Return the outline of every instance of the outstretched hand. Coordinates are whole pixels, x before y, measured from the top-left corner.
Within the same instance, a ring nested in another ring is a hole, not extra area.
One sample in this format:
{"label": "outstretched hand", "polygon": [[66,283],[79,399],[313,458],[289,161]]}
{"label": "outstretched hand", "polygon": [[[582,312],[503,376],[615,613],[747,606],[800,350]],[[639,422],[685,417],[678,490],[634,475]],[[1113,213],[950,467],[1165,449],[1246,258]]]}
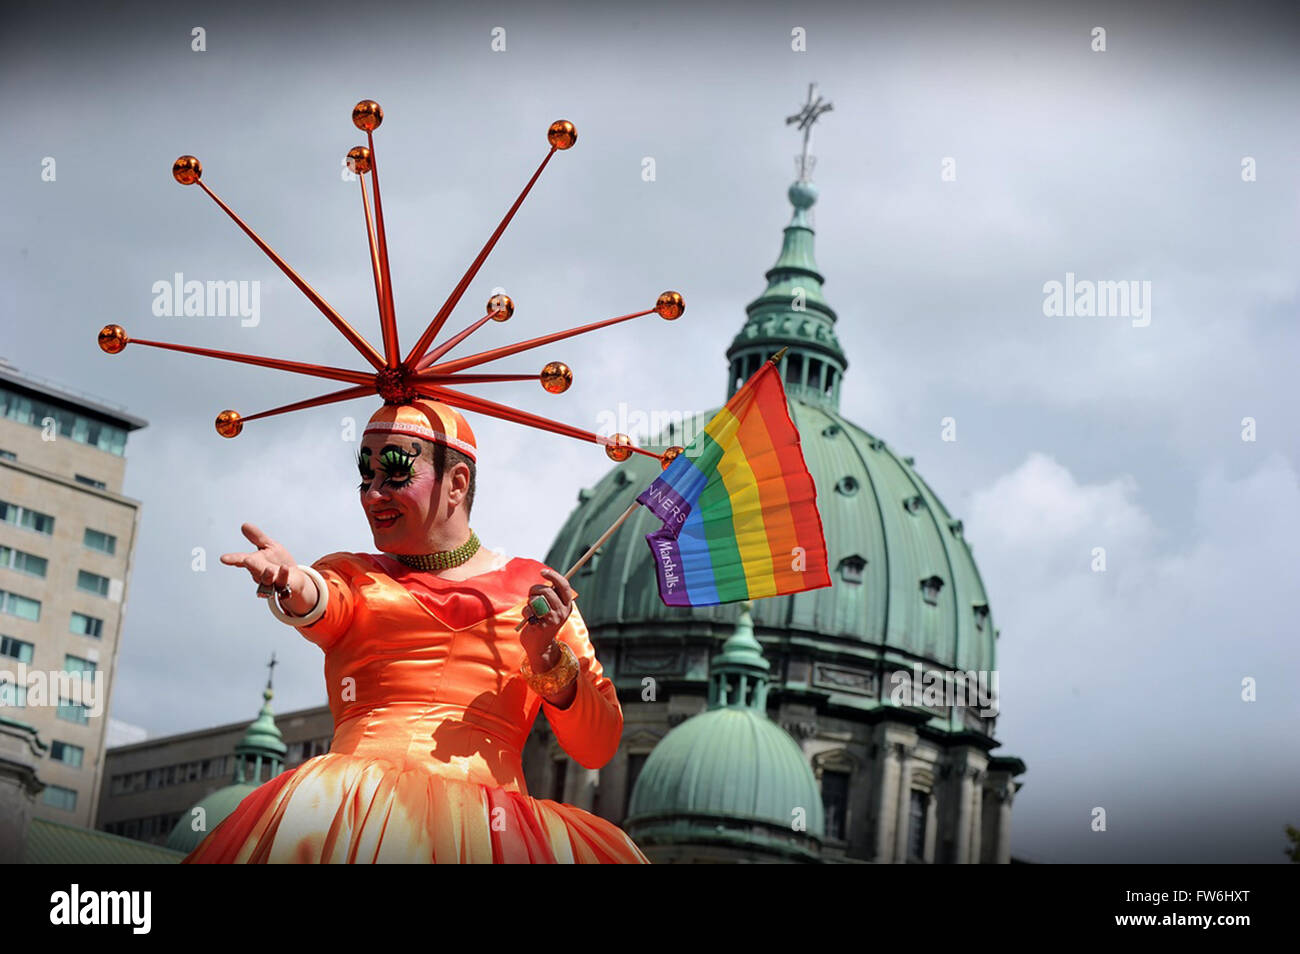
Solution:
{"label": "outstretched hand", "polygon": [[281,597],[281,605],[291,613],[305,613],[316,603],[315,583],[297,568],[297,564],[286,548],[253,524],[245,522],[240,528],[247,539],[257,547],[256,551],[244,553],[228,553],[220,556],[222,564],[244,567],[258,586],[273,586],[276,591],[289,593]]}

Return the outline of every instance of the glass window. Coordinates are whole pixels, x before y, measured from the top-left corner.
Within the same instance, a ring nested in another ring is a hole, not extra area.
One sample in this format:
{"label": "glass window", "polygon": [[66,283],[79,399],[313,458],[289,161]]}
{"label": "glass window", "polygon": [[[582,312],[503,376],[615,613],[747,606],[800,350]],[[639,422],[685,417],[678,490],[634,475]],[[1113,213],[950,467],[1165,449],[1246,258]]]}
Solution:
{"label": "glass window", "polygon": [[923,860],[926,830],[926,820],[928,795],[918,790],[912,790],[910,794],[908,839],[908,858],[912,860]]}
{"label": "glass window", "polygon": [[19,685],[12,681],[6,681],[0,678],[0,710],[6,707],[19,708],[25,708],[27,699],[27,687]]}
{"label": "glass window", "polygon": [[0,546],[0,567],[8,568],[35,576],[42,577],[46,575],[48,561],[44,558],[19,550],[4,546]]}
{"label": "glass window", "polygon": [[0,501],[0,520],[21,527],[48,535],[52,534],[54,526],[54,517],[40,512],[36,511],[5,501]]}
{"label": "glass window", "polygon": [[[81,767],[85,751],[82,747],[56,740],[51,743],[50,758],[73,767]],[[118,780],[115,776],[114,783]]]}
{"label": "glass window", "polygon": [[48,785],[44,791],[42,797],[43,804],[69,811],[75,811],[77,800],[77,790],[55,785]]}
{"label": "glass window", "polygon": [[10,592],[0,591],[0,611],[24,619],[32,621],[39,621],[41,603],[39,601]]}
{"label": "glass window", "polygon": [[0,449],[0,460],[17,460],[17,455],[13,452],[4,449]]}
{"label": "glass window", "polygon": [[93,593],[100,596],[107,596],[110,582],[108,578],[81,569],[78,573],[77,588],[83,591]]}
{"label": "glass window", "polygon": [[116,536],[89,528],[85,528],[83,545],[87,548],[115,556]]}
{"label": "glass window", "polygon": [[0,414],[14,421],[40,428],[46,418],[54,418],[58,434],[84,444],[95,447],[121,457],[125,450],[126,433],[124,429],[42,399],[24,396],[0,387]]}
{"label": "glass window", "polygon": [[821,789],[824,810],[827,838],[841,840],[846,838],[846,822],[849,787],[849,774],[841,771],[826,770],[822,772]]}
{"label": "glass window", "polygon": [[104,620],[73,611],[71,618],[70,631],[79,634],[95,638],[101,638]]}
{"label": "glass window", "polygon": [[96,663],[90,660],[69,654],[65,655],[64,671],[72,673],[75,672],[95,672],[97,668]]}
{"label": "glass window", "polygon": [[87,725],[89,721],[88,710],[85,706],[61,698],[55,714],[59,719],[81,725]]}
{"label": "glass window", "polygon": [[106,489],[106,483],[102,481],[79,474],[75,474],[74,477],[77,482],[102,490]]}
{"label": "glass window", "polygon": [[0,655],[15,659],[19,662],[28,663],[32,662],[33,644],[8,636],[0,636]]}
{"label": "glass window", "polygon": [[629,810],[633,791],[646,762],[648,755],[641,753],[629,753],[628,760],[624,812],[625,816]]}

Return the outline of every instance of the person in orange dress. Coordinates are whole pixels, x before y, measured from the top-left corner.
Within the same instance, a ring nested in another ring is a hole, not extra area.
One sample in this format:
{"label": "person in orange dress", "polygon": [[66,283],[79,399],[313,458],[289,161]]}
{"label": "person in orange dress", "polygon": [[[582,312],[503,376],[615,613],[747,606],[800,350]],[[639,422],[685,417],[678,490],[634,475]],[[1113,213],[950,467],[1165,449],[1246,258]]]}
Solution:
{"label": "person in orange dress", "polygon": [[242,529],[257,551],[222,555],[222,563],[247,568],[274,614],[321,648],[334,729],[331,750],[259,786],[185,858],[185,862],[649,863],[636,844],[617,826],[575,806],[530,796],[522,770],[521,750],[540,709],[566,752],[585,768],[601,768],[616,753],[624,721],[614,686],[603,673],[565,577],[535,560],[503,557],[480,547],[468,523],[475,485],[476,447],[470,427],[456,410],[431,400],[416,399],[404,405],[386,404],[369,420],[358,456],[360,496],[379,554],[335,552],[306,567],[297,565],[286,549],[250,523]]}

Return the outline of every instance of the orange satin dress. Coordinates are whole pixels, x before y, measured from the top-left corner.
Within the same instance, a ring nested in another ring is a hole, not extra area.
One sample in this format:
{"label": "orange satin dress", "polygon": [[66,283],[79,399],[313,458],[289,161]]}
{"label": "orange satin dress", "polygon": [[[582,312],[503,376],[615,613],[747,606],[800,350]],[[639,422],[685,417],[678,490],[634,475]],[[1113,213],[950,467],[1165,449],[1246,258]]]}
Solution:
{"label": "orange satin dress", "polygon": [[580,663],[576,698],[562,710],[533,693],[520,672],[525,653],[515,629],[528,588],[542,581],[539,562],[521,558],[467,580],[450,581],[410,568],[385,555],[334,553],[314,563],[330,588],[326,614],[300,632],[323,649],[328,696],[335,727],[331,750],[261,785],[200,843],[184,862],[357,863],[382,862],[457,863],[649,863],[634,842],[616,826],[580,808],[528,795],[521,762],[522,747],[540,707],[566,752],[586,768],[603,767],[617,751],[623,718],[613,683],[604,676],[576,606],[558,636],[572,648]]}

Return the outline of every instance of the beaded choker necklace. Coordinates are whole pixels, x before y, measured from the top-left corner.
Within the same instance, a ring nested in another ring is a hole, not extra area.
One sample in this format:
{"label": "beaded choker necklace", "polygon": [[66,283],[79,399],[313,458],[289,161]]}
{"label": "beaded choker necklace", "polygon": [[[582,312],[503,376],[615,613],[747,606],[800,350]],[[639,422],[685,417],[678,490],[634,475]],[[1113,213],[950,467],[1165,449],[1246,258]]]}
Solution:
{"label": "beaded choker necklace", "polygon": [[423,570],[440,570],[458,566],[468,561],[480,549],[480,540],[472,530],[469,539],[463,544],[455,549],[427,554],[415,555],[393,554],[396,559],[408,566]]}

